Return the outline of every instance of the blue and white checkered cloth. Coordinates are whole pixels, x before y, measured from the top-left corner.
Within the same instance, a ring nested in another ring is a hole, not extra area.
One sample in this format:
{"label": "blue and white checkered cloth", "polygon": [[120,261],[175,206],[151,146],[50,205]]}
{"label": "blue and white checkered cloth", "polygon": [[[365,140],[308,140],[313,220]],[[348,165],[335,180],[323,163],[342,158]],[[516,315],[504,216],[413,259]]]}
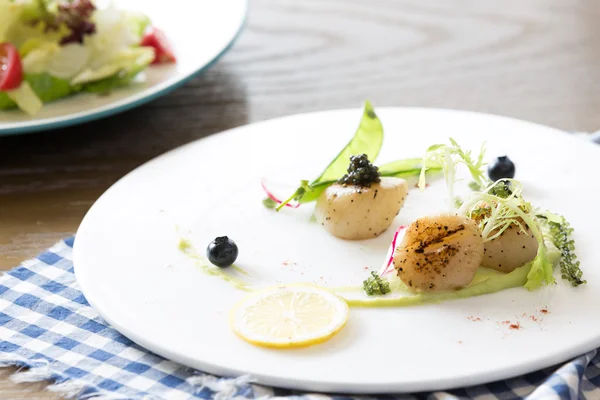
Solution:
{"label": "blue and white checkered cloth", "polygon": [[[25,368],[10,378],[18,382],[50,380],[55,383],[48,388],[69,397],[80,398],[149,400],[160,399],[258,399],[283,398],[291,400],[351,400],[359,397],[309,394],[257,386],[244,377],[234,379],[214,377],[167,360],[136,345],[113,329],[90,307],[76,283],[71,257],[74,238],[59,243],[34,259],[26,262],[0,277],[0,366],[17,365]],[[509,380],[445,392],[359,398],[363,400],[380,398],[409,400],[416,399],[440,400],[475,399],[483,400],[508,399],[600,399],[600,354],[593,351],[565,364]]]}

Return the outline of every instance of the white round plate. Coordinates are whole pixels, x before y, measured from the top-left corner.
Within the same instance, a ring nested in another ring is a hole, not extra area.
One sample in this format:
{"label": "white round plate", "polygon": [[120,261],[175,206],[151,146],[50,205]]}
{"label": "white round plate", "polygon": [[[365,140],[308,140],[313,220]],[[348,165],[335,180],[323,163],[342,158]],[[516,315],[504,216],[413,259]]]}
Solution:
{"label": "white round plate", "polygon": [[[249,374],[263,384],[316,391],[377,393],[431,390],[476,384],[519,375],[568,360],[600,345],[600,321],[596,305],[600,304],[600,254],[594,205],[600,190],[600,148],[556,130],[534,124],[500,117],[458,111],[400,108],[377,109],[387,133],[378,163],[421,155],[429,145],[454,138],[465,147],[476,150],[486,140],[489,158],[507,153],[515,162],[528,199],[538,206],[565,215],[574,226],[578,255],[589,284],[573,289],[557,276],[558,285],[531,292],[518,288],[474,298],[406,308],[351,309],[348,325],[330,341],[313,347],[293,350],[269,350],[253,346],[234,336],[227,319],[231,308],[245,294],[216,277],[205,275],[177,248],[180,238],[189,239],[201,254],[212,239],[225,234],[237,242],[240,252],[237,264],[247,270],[253,283],[264,286],[280,282],[312,282],[326,286],[357,285],[368,276],[367,268],[378,269],[385,257],[394,229],[373,240],[350,242],[333,238],[311,219],[313,204],[276,213],[262,206],[261,176],[293,185],[301,179],[314,179],[354,134],[362,110],[340,110],[293,116],[241,127],[190,144],[159,157],[126,176],[106,192],[89,211],[78,230],[74,251],[75,272],[87,299],[109,323],[131,339],[154,352],[197,369],[220,375]],[[446,203],[444,181],[435,182],[423,192],[412,190],[393,227],[408,223],[420,216],[443,211]]]}
{"label": "white round plate", "polygon": [[197,74],[207,69],[229,49],[241,31],[245,20],[248,0],[193,1],[183,0],[170,0],[168,4],[158,1],[132,0],[120,0],[114,3],[118,8],[139,11],[149,16],[153,24],[163,30],[172,46],[177,59],[177,64],[150,66],[139,81],[127,87],[116,90],[107,95],[88,94],[82,93],[44,105],[41,111],[35,116],[31,117],[19,110],[0,111],[0,136],[12,134],[27,133],[73,125],[115,114],[146,103],[178,87]]}

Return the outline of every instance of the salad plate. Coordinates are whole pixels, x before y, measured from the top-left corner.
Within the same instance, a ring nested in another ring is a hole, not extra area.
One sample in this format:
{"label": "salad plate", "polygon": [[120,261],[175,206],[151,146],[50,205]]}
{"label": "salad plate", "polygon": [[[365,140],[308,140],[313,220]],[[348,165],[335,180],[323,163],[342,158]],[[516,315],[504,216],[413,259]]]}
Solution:
{"label": "salad plate", "polygon": [[[130,82],[112,90],[103,90],[101,86],[88,90],[82,82],[89,79],[81,74],[74,78],[64,68],[79,62],[68,59],[42,64],[33,56],[22,60],[24,72],[46,73],[47,67],[54,77],[54,71],[71,79],[71,90],[77,93],[47,103],[45,98],[52,98],[64,88],[37,83],[37,94],[45,103],[32,115],[17,109],[4,110],[0,98],[0,135],[26,133],[73,125],[115,114],[143,104],[169,92],[210,67],[230,48],[241,31],[246,17],[247,0],[228,0],[216,2],[190,2],[183,0],[170,1],[167,8],[163,3],[138,0],[120,0],[111,2],[100,0],[93,2],[99,11],[113,6],[117,11],[110,15],[102,14],[103,21],[96,21],[98,35],[106,25],[109,31],[123,30],[119,12],[123,10],[147,18],[151,27],[157,27],[163,33],[175,57],[175,62],[149,65]],[[105,36],[97,40],[93,51],[116,39],[107,34],[105,29]],[[94,73],[109,74],[112,66],[97,63],[98,68]],[[18,46],[21,56],[35,46],[32,39],[28,44]],[[73,48],[76,44],[70,43],[70,56],[79,54]],[[12,7],[10,0],[4,0],[7,7]],[[123,68],[120,73],[127,74],[129,70]],[[0,13],[4,13],[2,6],[0,1]],[[129,22],[129,15],[122,19]],[[4,19],[0,18],[0,24],[5,24]],[[84,48],[89,44],[84,40]],[[124,67],[129,67],[125,62]]]}
{"label": "salad plate", "polygon": [[[248,125],[202,139],[160,156],[122,178],[93,205],[78,230],[74,248],[75,273],[87,300],[111,325],[137,343],[162,356],[210,373],[228,376],[248,375],[261,384],[312,391],[355,393],[388,393],[446,389],[500,380],[554,365],[600,346],[600,327],[596,307],[600,300],[600,271],[594,210],[590,208],[600,192],[596,175],[600,165],[600,148],[552,128],[503,117],[449,110],[383,107],[375,109],[385,132],[378,163],[421,156],[435,143],[447,143],[451,137],[465,149],[477,152],[485,142],[485,160],[507,154],[514,163],[524,196],[537,207],[561,214],[570,222],[585,283],[575,287],[555,272],[556,283],[529,290],[519,284],[494,293],[411,306],[379,306],[377,302],[356,307],[362,282],[385,262],[396,228],[448,208],[446,180],[432,178],[419,190],[411,181],[405,203],[389,229],[368,240],[344,240],[330,234],[315,220],[313,204],[284,208],[277,212],[263,205],[265,180],[294,188],[298,181],[317,175],[354,133],[361,117],[361,109],[337,110],[292,116]],[[347,324],[329,340],[311,346],[285,349],[254,346],[231,330],[234,306],[248,297],[247,285],[260,288],[278,287],[297,283],[328,289],[350,302]],[[203,262],[205,250],[214,238],[225,236],[235,241],[238,251],[234,271],[225,276]],[[458,168],[456,192],[467,196],[469,175],[465,168]]]}

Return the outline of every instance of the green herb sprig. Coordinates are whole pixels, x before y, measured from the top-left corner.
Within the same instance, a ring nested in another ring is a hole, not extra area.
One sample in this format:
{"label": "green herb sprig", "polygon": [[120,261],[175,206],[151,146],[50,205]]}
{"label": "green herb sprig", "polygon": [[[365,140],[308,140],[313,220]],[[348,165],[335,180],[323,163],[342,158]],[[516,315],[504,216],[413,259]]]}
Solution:
{"label": "green herb sprig", "polygon": [[376,272],[372,271],[369,278],[363,282],[363,287],[366,294],[370,296],[375,295],[384,295],[391,292],[391,290],[388,282],[382,279]]}
{"label": "green herb sprig", "polygon": [[588,282],[582,278],[583,273],[580,268],[580,264],[575,253],[575,242],[572,237],[573,229],[567,220],[562,216],[547,212],[536,216],[540,219],[547,222],[549,226],[549,230],[552,241],[561,254],[560,264],[561,273],[561,277],[571,283],[575,287]]}

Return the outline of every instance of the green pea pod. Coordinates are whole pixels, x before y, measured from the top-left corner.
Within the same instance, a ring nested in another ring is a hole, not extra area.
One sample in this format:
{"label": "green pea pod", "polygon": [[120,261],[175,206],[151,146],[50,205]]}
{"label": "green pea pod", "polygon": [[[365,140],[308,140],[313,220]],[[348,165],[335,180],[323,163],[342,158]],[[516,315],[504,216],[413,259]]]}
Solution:
{"label": "green pea pod", "polygon": [[339,179],[340,177],[344,175],[347,169],[350,157],[354,155],[366,154],[371,162],[374,162],[378,155],[382,145],[384,133],[382,124],[375,112],[371,103],[366,101],[364,107],[362,118],[358,128],[353,137],[350,141],[312,184]]}

